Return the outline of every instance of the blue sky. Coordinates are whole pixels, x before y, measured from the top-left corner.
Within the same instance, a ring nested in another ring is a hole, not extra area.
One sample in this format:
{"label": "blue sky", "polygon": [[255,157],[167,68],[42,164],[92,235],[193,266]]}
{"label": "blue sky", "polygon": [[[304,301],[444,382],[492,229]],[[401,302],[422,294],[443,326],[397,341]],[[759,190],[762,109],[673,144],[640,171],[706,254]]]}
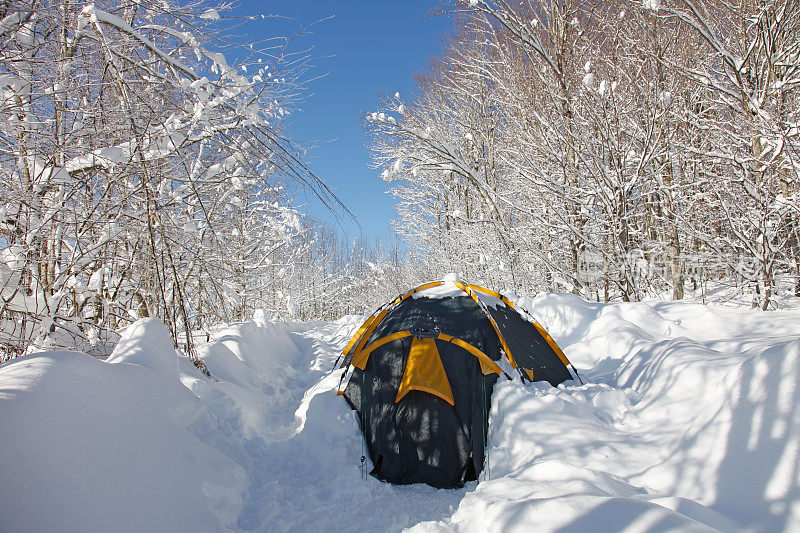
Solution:
{"label": "blue sky", "polygon": [[[448,17],[428,15],[428,11],[436,6],[436,0],[383,1],[330,1],[296,0],[289,2],[271,2],[265,9],[260,1],[244,0],[235,13],[245,15],[275,14],[295,20],[277,22],[273,19],[249,24],[244,28],[252,39],[260,39],[280,31],[285,34],[327,17],[334,16],[314,26],[304,43],[313,46],[317,74],[328,74],[311,85],[312,93],[305,102],[303,112],[295,116],[290,130],[294,138],[318,142],[310,155],[310,166],[315,173],[331,187],[357,218],[367,238],[387,238],[390,233],[390,221],[396,214],[386,185],[369,165],[371,161],[367,136],[363,126],[363,115],[377,109],[380,95],[398,91],[407,98],[414,85],[414,73],[424,70],[429,58],[438,54],[440,41],[450,24]],[[317,202],[309,201],[309,210],[318,219],[332,221]],[[352,236],[359,234],[359,227],[345,222],[344,229]]]}

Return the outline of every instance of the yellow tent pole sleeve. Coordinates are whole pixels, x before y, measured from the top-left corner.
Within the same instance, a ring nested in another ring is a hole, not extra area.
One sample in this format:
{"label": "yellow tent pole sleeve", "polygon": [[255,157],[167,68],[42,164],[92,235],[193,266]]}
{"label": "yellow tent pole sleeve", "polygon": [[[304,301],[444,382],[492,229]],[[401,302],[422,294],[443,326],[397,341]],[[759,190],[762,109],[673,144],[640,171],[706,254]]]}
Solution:
{"label": "yellow tent pole sleeve", "polygon": [[501,296],[501,300],[507,305],[513,309],[516,309],[515,304],[508,299],[507,297],[503,296]]}
{"label": "yellow tent pole sleeve", "polygon": [[512,367],[516,369],[517,367],[516,363],[510,350],[496,323],[489,312],[484,307],[482,303],[472,289],[460,282],[455,282],[456,285],[474,299],[481,309],[482,309],[497,335],[501,343],[501,345]]}
{"label": "yellow tent pole sleeve", "polygon": [[498,299],[502,299],[503,298],[501,294],[497,292],[487,288],[476,285],[470,284],[464,284],[468,287],[472,289],[492,296]]}
{"label": "yellow tent pole sleeve", "polygon": [[370,354],[374,350],[388,343],[401,338],[410,336],[412,335],[410,331],[402,331],[387,336],[377,340],[362,350],[358,352],[352,362],[353,366],[358,368],[364,370]]}
{"label": "yellow tent pole sleeve", "polygon": [[545,340],[550,346],[565,366],[571,364],[566,356],[551,336],[547,332],[538,322],[534,322],[533,325],[542,336]]}
{"label": "yellow tent pole sleeve", "polygon": [[416,385],[398,390],[398,395],[394,402],[398,404],[406,394],[412,390],[417,390],[434,395],[444,400],[452,406],[454,406],[454,401],[451,390],[449,396],[443,391],[437,388],[420,385]]}
{"label": "yellow tent pole sleeve", "polygon": [[[371,315],[357,331],[342,351],[342,354],[346,355],[362,335],[368,327],[373,324],[377,325],[376,322],[380,322],[387,313],[387,310],[383,310],[378,314]],[[411,290],[393,300],[390,300],[384,307],[391,305],[395,305],[406,299],[415,293],[419,291],[438,286],[442,284],[442,281],[438,281],[425,284]],[[368,337],[374,327],[365,335]],[[356,353],[359,352],[357,348]]]}
{"label": "yellow tent pole sleeve", "polygon": [[388,313],[388,310],[383,310],[378,314],[369,326],[361,338],[354,352],[354,356],[357,356],[363,348],[366,342],[377,326]]}
{"label": "yellow tent pole sleeve", "polygon": [[393,303],[396,304],[408,298],[417,292],[430,288],[434,287],[439,286],[444,283],[441,281],[435,281],[437,282],[432,282],[424,284],[409,291],[396,299]]}
{"label": "yellow tent pole sleeve", "polygon": [[484,375],[492,373],[502,374],[502,369],[494,361],[483,352],[476,347],[460,339],[444,334],[439,334],[438,339],[443,341],[452,343],[464,349],[474,356],[479,360],[481,366],[481,370]]}
{"label": "yellow tent pole sleeve", "polygon": [[471,284],[465,284],[470,288],[477,291],[485,293],[498,299],[513,309],[515,309],[515,305],[508,298],[497,292],[483,287]]}
{"label": "yellow tent pole sleeve", "polygon": [[[444,334],[439,334],[437,339],[457,345],[479,359],[483,375],[484,374],[494,373],[501,374],[502,370],[490,357],[474,346],[460,339]],[[352,361],[352,365],[362,370],[364,370],[370,354],[376,349],[386,344],[395,340],[414,335],[409,331],[402,331],[387,336],[377,340],[359,352]]]}
{"label": "yellow tent pole sleeve", "polygon": [[535,381],[534,377],[534,373],[533,370],[527,369],[523,369],[526,375],[527,375],[531,382],[533,382]]}
{"label": "yellow tent pole sleeve", "polygon": [[373,314],[369,317],[365,321],[359,328],[344,348],[341,353],[346,355],[355,344],[362,335],[367,328],[375,319],[376,315]]}

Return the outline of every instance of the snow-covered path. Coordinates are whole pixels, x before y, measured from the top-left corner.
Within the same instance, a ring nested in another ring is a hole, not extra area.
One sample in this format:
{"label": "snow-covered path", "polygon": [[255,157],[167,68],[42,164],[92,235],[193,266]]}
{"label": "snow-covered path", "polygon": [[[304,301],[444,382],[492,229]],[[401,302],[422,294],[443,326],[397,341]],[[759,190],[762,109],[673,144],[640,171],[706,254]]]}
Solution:
{"label": "snow-covered path", "polygon": [[393,487],[361,475],[360,458],[364,452],[355,416],[342,399],[334,396],[340,373],[330,373],[338,354],[361,320],[353,317],[336,322],[303,324],[293,326],[290,335],[297,348],[297,357],[292,364],[304,373],[304,379],[288,379],[284,390],[296,407],[293,420],[279,432],[290,437],[267,440],[254,466],[248,500],[237,525],[244,531],[324,531],[333,528],[346,531],[375,531],[398,530],[422,521],[448,516],[463,496],[463,491],[452,493],[437,491],[427,486]]}
{"label": "snow-covered path", "polygon": [[800,312],[753,312],[669,302],[605,305],[588,303],[570,295],[539,295],[529,306],[580,370],[586,383],[558,387],[502,382],[496,387],[490,419],[489,467],[480,482],[452,492],[423,486],[392,486],[361,475],[362,442],[353,413],[334,393],[340,373],[331,371],[339,351],[359,324],[361,317],[302,324],[272,323],[261,317],[220,330],[200,353],[219,381],[208,381],[184,360],[175,361],[164,326],[152,320],[131,328],[108,362],[65,352],[30,355],[0,367],[0,518],[0,530],[151,530],[190,529],[200,531],[396,531],[411,527],[416,531],[528,531],[789,531],[800,527]]}

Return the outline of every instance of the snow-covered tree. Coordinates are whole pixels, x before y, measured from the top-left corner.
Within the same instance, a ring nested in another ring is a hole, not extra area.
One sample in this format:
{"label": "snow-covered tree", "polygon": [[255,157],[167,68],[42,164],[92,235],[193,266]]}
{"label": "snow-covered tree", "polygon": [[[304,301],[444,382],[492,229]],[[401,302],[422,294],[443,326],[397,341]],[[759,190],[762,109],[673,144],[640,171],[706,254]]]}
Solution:
{"label": "snow-covered tree", "polygon": [[[798,172],[800,140],[798,106],[800,96],[800,6],[793,0],[746,1],[733,4],[710,2],[702,5],[688,0],[681,0],[660,5],[660,16],[678,18],[703,45],[705,57],[695,65],[676,65],[666,57],[664,63],[676,69],[706,96],[693,117],[694,123],[712,141],[707,149],[694,151],[693,155],[705,161],[708,178],[713,182],[703,199],[714,209],[716,220],[711,227],[693,224],[694,233],[709,247],[728,259],[732,267],[758,288],[754,304],[766,309],[775,289],[776,276],[781,272],[793,271],[796,281],[795,293],[800,295],[798,272]],[[724,254],[725,249],[733,250],[734,254]]]}
{"label": "snow-covered tree", "polygon": [[[375,137],[375,160],[399,199],[397,227],[431,262],[486,279],[510,266],[504,282],[516,287],[533,275],[543,288],[573,291],[592,298],[633,300],[671,290],[673,298],[682,298],[686,280],[706,271],[757,284],[756,304],[766,309],[778,275],[797,279],[797,53],[796,2],[740,2],[732,18],[724,3],[612,1],[476,0],[451,4],[458,29],[442,55],[420,79],[418,92],[409,100],[387,98],[383,109],[367,117]],[[490,269],[476,268],[489,258]]]}
{"label": "snow-covered tree", "polygon": [[110,331],[139,316],[159,316],[192,353],[190,330],[206,319],[241,318],[254,281],[267,267],[270,250],[288,244],[299,230],[298,219],[282,187],[304,185],[331,202],[337,201],[303,164],[300,149],[282,132],[282,119],[295,111],[309,64],[306,52],[289,49],[290,38],[250,44],[227,43],[220,20],[226,6],[174,5],[165,2],[117,1],[91,3],[63,2],[12,2],[0,12],[0,150],[3,268],[0,314],[4,331],[14,332],[3,341],[6,350],[24,351],[32,346],[102,343]]}

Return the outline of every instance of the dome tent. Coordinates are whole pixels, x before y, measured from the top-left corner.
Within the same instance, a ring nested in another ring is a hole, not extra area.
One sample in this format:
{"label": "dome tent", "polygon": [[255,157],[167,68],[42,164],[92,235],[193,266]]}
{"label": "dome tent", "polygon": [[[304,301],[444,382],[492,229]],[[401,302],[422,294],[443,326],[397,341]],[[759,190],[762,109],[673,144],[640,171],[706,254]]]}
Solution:
{"label": "dome tent", "polygon": [[366,320],[343,350],[342,381],[346,385],[339,392],[357,413],[373,468],[370,473],[376,478],[397,484],[424,483],[440,488],[454,488],[476,479],[483,467],[492,389],[499,375],[511,378],[501,365],[518,374],[523,381],[546,381],[554,385],[573,378],[567,367],[570,363],[555,342],[537,322],[520,310],[505,296],[485,288],[449,279],[422,285],[385,304]]}

